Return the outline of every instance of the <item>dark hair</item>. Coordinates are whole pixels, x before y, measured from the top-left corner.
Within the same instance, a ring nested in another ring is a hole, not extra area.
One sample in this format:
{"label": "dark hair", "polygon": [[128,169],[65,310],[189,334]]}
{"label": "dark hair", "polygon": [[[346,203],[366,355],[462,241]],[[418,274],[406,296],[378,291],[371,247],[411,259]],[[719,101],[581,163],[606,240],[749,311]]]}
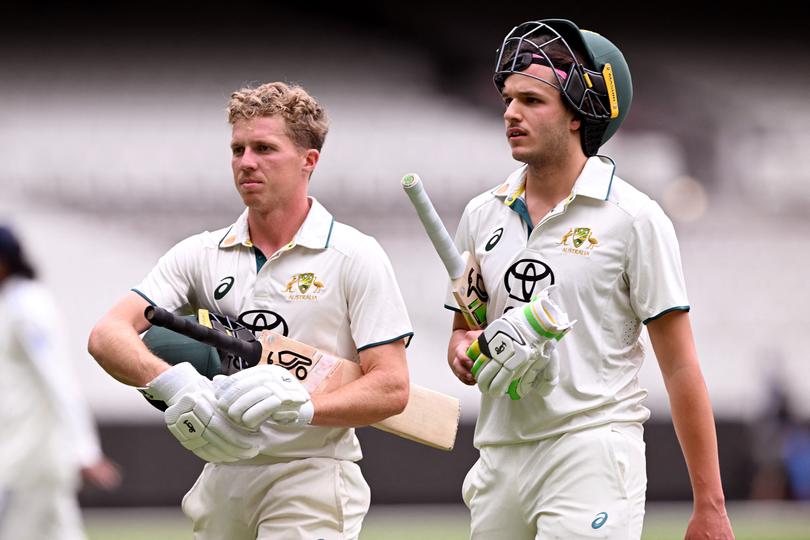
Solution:
{"label": "dark hair", "polygon": [[30,279],[35,279],[36,272],[28,261],[26,256],[18,239],[12,230],[8,227],[0,225],[0,261],[7,267],[9,274],[24,277]]}

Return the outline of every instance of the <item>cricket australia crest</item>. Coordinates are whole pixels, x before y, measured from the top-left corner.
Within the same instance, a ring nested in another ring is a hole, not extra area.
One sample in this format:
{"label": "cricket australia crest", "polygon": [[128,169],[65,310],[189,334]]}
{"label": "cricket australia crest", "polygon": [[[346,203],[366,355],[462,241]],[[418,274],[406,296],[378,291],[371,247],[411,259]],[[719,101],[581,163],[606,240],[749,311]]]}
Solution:
{"label": "cricket australia crest", "polygon": [[316,300],[320,292],[325,288],[325,284],[316,277],[315,273],[311,272],[306,272],[293,275],[286,285],[282,292],[287,294],[288,300]]}
{"label": "cricket australia crest", "polygon": [[[591,228],[585,227],[571,227],[564,235],[559,243],[562,247],[562,252],[586,256],[590,256],[590,250],[599,245],[598,239],[594,236]],[[574,247],[567,247],[569,239]]]}

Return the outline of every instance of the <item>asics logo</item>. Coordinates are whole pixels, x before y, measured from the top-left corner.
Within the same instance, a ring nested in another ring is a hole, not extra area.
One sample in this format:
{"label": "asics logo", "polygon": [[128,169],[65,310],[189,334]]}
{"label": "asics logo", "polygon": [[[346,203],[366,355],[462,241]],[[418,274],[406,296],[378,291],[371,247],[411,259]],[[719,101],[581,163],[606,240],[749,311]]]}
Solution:
{"label": "asics logo", "polygon": [[605,512],[600,512],[592,522],[590,526],[594,529],[599,529],[604,525],[608,518],[608,514]]}

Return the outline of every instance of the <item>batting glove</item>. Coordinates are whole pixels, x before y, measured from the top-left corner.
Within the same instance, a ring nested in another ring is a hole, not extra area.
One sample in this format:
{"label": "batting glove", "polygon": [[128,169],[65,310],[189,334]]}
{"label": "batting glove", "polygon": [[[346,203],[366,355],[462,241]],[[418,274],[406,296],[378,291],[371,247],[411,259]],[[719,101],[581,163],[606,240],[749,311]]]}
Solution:
{"label": "batting glove", "polygon": [[221,411],[225,412],[233,422],[254,429],[266,421],[287,425],[306,425],[310,423],[314,414],[314,408],[310,399],[310,394],[292,373],[280,366],[272,364],[262,364],[238,372],[230,376],[216,388],[217,404]]}
{"label": "batting glove", "polygon": [[214,394],[211,389],[204,389],[183,396],[165,411],[164,420],[169,430],[183,446],[205,461],[214,463],[231,462],[252,458],[259,454],[263,437],[258,431],[250,431],[234,424],[217,409]]}
{"label": "batting glove", "polygon": [[516,387],[517,397],[523,397],[531,393],[535,393],[543,397],[549,395],[559,381],[559,361],[558,354],[554,346],[557,341],[550,341],[545,350],[548,354],[548,358],[539,358],[529,369],[524,376],[520,378]]}
{"label": "batting glove", "polygon": [[212,382],[204,376],[197,372],[195,368],[187,361],[173,366],[156,377],[144,387],[137,389],[150,400],[164,401],[169,407],[177,402],[183,395],[203,389],[212,389]]}
{"label": "batting glove", "polygon": [[[472,372],[481,391],[496,396],[507,394],[515,401],[535,389],[550,392],[556,382],[559,367],[557,362],[547,373],[546,369],[551,363],[556,342],[564,337],[576,321],[569,321],[567,314],[549,297],[554,287],[548,287],[530,303],[521,309],[513,309],[489,324],[468,349],[467,354],[474,362]],[[529,373],[526,383],[521,379]]]}

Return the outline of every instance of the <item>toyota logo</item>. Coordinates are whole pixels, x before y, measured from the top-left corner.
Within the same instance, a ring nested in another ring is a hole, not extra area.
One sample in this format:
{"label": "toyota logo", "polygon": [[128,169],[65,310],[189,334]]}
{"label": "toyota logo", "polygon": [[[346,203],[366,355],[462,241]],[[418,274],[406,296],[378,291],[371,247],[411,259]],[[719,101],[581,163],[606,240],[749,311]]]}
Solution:
{"label": "toyota logo", "polygon": [[532,298],[535,294],[535,290],[541,291],[549,285],[553,285],[555,281],[553,272],[548,265],[540,261],[532,259],[521,259],[513,264],[506,272],[504,278],[504,284],[510,298],[526,303],[530,302]]}
{"label": "toyota logo", "polygon": [[259,332],[263,330],[273,330],[285,336],[289,334],[288,325],[282,316],[272,311],[264,310],[251,310],[243,312],[239,316],[237,321],[254,332]]}

